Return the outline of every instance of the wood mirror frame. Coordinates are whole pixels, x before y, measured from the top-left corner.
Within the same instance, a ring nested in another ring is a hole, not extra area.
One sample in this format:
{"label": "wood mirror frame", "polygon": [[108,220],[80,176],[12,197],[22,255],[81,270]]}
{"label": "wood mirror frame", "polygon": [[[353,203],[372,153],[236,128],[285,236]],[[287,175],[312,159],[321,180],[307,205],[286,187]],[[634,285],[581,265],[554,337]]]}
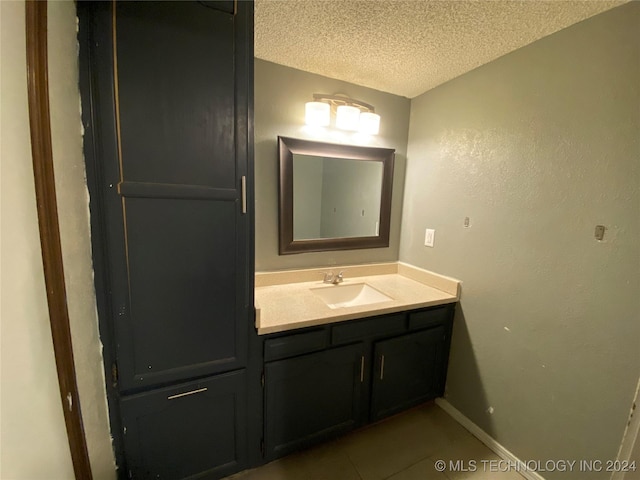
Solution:
{"label": "wood mirror frame", "polygon": [[[279,165],[279,255],[310,252],[388,247],[390,234],[391,199],[395,150],[387,148],[354,146],[326,143],[278,136]],[[379,227],[377,236],[349,237],[294,240],[293,235],[294,230],[293,179],[293,166],[294,154],[381,162],[383,167]]]}

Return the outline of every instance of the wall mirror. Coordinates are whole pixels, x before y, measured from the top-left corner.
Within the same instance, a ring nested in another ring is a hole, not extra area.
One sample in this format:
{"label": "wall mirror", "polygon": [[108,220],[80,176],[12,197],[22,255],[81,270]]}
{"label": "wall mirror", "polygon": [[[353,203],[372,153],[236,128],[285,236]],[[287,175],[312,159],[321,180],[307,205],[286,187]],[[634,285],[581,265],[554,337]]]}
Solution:
{"label": "wall mirror", "polygon": [[389,246],[392,182],[395,150],[386,148],[352,146],[326,143],[283,137],[278,137],[279,165],[279,251],[280,255],[305,252],[384,247]]}

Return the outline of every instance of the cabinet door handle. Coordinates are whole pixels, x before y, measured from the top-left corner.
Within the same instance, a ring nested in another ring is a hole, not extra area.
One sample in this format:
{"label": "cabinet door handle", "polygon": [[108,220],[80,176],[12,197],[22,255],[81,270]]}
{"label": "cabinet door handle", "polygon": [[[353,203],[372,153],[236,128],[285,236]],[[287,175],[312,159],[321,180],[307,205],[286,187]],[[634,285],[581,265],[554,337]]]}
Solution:
{"label": "cabinet door handle", "polygon": [[364,379],[364,373],[365,357],[363,356],[361,356],[361,365],[360,378],[360,382],[363,383]]}
{"label": "cabinet door handle", "polygon": [[247,213],[247,202],[246,181],[246,176],[242,176],[241,179],[241,185],[242,207],[242,213],[245,214]]}
{"label": "cabinet door handle", "polygon": [[384,355],[381,355],[381,359],[380,376],[380,380],[383,380],[384,374],[384,367],[385,359]]}
{"label": "cabinet door handle", "polygon": [[172,395],[167,397],[168,400],[171,400],[176,399],[182,397],[191,395],[207,391],[209,389],[205,387],[206,388],[202,388],[190,391],[183,393]]}

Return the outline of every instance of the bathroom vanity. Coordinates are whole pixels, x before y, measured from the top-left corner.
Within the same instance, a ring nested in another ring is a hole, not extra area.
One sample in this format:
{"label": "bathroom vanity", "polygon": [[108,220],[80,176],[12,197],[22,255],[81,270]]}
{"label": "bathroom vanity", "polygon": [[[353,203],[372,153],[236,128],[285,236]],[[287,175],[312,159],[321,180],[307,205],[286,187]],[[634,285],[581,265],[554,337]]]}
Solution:
{"label": "bathroom vanity", "polygon": [[[264,425],[262,446],[266,462],[443,395],[455,304],[459,297],[459,282],[403,264],[392,263],[381,265],[344,268],[344,281],[335,285],[323,284],[320,270],[258,274],[256,278],[256,328],[260,335],[263,354],[262,384],[264,404]],[[382,295],[363,294],[363,285]],[[294,282],[315,277],[321,280]],[[332,303],[335,298],[341,298],[342,302]],[[325,295],[325,291],[337,293]]]}

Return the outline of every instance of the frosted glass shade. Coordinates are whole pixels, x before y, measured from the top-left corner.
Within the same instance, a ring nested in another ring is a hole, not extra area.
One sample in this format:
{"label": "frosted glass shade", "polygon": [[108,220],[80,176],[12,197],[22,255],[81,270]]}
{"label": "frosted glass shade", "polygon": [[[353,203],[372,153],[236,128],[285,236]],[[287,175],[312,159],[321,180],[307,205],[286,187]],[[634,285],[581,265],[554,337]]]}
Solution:
{"label": "frosted glass shade", "polygon": [[323,127],[330,125],[330,106],[328,103],[318,102],[307,102],[305,105],[305,121],[306,125]]}
{"label": "frosted glass shade", "polygon": [[336,127],[345,130],[349,130],[353,131],[358,130],[360,117],[360,109],[356,107],[343,105],[337,107],[336,123]]}
{"label": "frosted glass shade", "polygon": [[364,112],[360,114],[359,125],[359,131],[362,133],[372,135],[376,135],[379,133],[380,117],[379,115],[371,112]]}

